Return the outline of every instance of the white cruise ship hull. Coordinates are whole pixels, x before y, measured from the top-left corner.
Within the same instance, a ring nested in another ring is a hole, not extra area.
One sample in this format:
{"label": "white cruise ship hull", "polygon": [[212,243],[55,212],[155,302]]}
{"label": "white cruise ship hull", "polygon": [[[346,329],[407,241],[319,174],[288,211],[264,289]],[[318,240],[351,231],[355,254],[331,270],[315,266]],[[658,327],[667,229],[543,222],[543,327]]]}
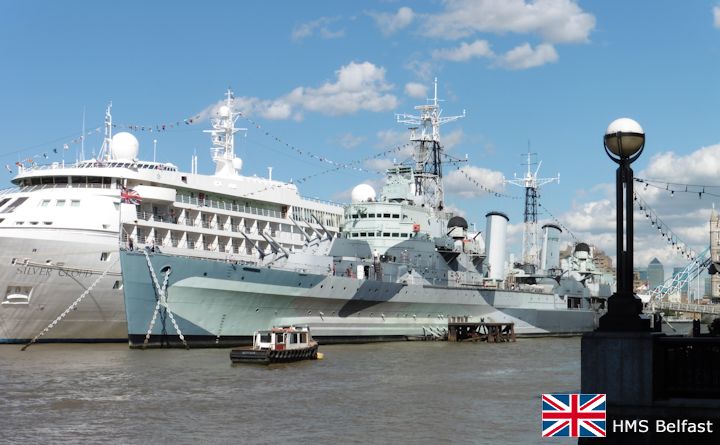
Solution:
{"label": "white cruise ship hull", "polygon": [[[121,282],[120,263],[117,259],[118,249],[117,233],[43,229],[31,230],[26,228],[21,230],[4,229],[0,237],[0,343],[26,343],[40,334],[81,296],[93,283],[97,282],[76,307],[38,338],[39,342],[118,342],[127,339],[127,331]],[[107,275],[97,281],[107,269]]]}

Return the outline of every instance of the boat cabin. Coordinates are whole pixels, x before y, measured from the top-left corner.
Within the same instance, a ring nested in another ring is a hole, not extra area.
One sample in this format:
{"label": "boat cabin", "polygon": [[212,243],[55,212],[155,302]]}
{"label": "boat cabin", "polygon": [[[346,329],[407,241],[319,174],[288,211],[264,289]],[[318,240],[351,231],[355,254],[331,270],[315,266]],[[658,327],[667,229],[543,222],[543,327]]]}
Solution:
{"label": "boat cabin", "polygon": [[260,330],[255,333],[253,341],[253,349],[260,350],[275,350],[277,351],[307,348],[313,341],[308,327],[302,327],[289,326],[285,327],[278,327],[267,330]]}

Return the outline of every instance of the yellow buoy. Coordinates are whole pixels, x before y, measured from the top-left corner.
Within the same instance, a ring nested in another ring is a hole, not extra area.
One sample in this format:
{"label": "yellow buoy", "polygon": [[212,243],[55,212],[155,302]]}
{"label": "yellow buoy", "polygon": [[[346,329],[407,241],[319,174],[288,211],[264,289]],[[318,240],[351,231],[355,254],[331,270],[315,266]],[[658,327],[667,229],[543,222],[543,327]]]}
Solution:
{"label": "yellow buoy", "polygon": [[316,359],[319,360],[325,359],[324,358],[324,354],[322,352],[318,352],[317,355]]}

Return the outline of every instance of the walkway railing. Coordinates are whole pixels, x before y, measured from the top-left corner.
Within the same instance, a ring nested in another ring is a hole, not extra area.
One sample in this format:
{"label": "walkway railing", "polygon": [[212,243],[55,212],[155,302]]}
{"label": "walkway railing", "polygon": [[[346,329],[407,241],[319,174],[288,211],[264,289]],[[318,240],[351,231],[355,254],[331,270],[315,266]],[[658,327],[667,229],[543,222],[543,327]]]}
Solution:
{"label": "walkway railing", "polygon": [[680,398],[707,399],[720,399],[720,337],[660,337],[655,340],[654,367],[655,380],[654,385],[655,399]]}

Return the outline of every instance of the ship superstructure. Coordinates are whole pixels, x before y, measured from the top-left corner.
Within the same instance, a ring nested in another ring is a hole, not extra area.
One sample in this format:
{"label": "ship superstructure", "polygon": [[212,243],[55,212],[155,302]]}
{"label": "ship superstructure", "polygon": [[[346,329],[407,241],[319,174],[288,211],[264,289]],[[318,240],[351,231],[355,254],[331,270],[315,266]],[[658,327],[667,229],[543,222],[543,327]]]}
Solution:
{"label": "ship superstructure", "polygon": [[12,181],[16,188],[0,191],[0,342],[25,342],[43,332],[40,341],[125,341],[127,334],[121,268],[118,259],[118,245],[140,249],[149,246],[166,252],[202,258],[245,260],[269,254],[278,246],[287,250],[302,249],[307,235],[323,227],[329,234],[338,233],[342,219],[342,206],[301,197],[295,185],[266,178],[240,175],[242,161],[235,155],[233,135],[239,130],[234,125],[238,115],[233,106],[232,94],[229,90],[226,99],[211,118],[212,157],[217,167],[214,175],[181,172],[174,164],[138,160],[139,142],[128,132],[113,133],[111,106],[106,111],[104,143],[97,158],[68,164],[60,163],[22,167]]}
{"label": "ship superstructure", "polygon": [[324,228],[306,239],[303,250],[290,252],[280,249],[251,263],[229,263],[174,254],[121,251],[125,281],[125,292],[130,346],[192,345],[207,346],[236,344],[250,341],[253,331],[277,325],[299,324],[311,326],[315,337],[325,342],[389,340],[441,334],[450,317],[463,317],[475,321],[514,322],[517,334],[564,334],[584,332],[594,329],[596,313],[590,305],[589,291],[580,281],[566,276],[507,278],[505,260],[505,241],[508,218],[501,212],[488,212],[485,238],[469,231],[466,220],[444,209],[442,187],[440,125],[458,117],[442,120],[435,87],[435,96],[428,105],[420,106],[421,116],[400,115],[398,121],[418,126],[410,129],[415,151],[410,164],[398,164],[387,170],[385,183],[379,197],[371,186],[362,183],[353,189],[352,202],[345,210],[343,228],[339,236]]}

